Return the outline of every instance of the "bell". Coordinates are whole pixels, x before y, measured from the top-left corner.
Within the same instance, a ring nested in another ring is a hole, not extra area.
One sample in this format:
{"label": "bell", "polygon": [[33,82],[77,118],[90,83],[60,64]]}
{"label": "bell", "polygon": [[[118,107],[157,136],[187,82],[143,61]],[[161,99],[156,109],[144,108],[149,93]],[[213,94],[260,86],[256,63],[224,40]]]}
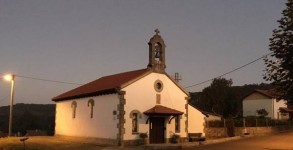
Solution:
{"label": "bell", "polygon": [[155,53],[155,58],[160,58],[160,53],[161,52],[157,51]]}

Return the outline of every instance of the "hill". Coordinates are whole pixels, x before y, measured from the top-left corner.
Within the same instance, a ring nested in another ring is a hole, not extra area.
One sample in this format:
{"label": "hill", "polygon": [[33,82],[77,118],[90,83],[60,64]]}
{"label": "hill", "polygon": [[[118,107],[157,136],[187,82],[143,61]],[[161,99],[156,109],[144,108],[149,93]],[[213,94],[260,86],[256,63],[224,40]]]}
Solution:
{"label": "hill", "polygon": [[[21,103],[19,104],[15,104],[13,108],[13,126],[12,131],[13,133],[17,133],[19,132],[23,135],[25,135],[27,130],[46,130],[49,135],[53,135],[54,131],[55,123],[55,104],[25,104]],[[4,106],[0,107],[0,131],[7,133],[8,131],[9,113],[10,107],[8,106]]]}

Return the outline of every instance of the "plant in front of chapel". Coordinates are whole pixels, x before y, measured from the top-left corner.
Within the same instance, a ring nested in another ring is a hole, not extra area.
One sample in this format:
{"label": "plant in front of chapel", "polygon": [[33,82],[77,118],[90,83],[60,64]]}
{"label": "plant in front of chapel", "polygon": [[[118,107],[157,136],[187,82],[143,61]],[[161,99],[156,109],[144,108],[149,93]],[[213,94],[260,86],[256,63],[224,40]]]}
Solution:
{"label": "plant in front of chapel", "polygon": [[174,133],[172,135],[171,133],[170,142],[173,143],[179,143],[180,135],[175,133]]}
{"label": "plant in front of chapel", "polygon": [[148,133],[146,132],[144,133],[139,133],[139,138],[140,138],[142,143],[140,144],[147,144]]}

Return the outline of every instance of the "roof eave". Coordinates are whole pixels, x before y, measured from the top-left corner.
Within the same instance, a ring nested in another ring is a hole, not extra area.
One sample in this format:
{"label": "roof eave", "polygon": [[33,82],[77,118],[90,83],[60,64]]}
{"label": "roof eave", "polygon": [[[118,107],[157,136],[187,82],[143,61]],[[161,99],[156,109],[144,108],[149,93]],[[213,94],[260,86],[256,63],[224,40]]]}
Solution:
{"label": "roof eave", "polygon": [[167,116],[178,115],[182,115],[185,113],[181,112],[183,113],[145,113],[144,111],[144,114],[149,116],[152,115],[158,115]]}
{"label": "roof eave", "polygon": [[81,98],[91,97],[95,96],[106,95],[116,93],[118,92],[118,88],[114,88],[112,89],[106,89],[101,91],[88,93],[77,95],[66,97],[63,98],[63,97],[60,98],[56,97],[51,100],[55,102],[56,102],[69,100]]}

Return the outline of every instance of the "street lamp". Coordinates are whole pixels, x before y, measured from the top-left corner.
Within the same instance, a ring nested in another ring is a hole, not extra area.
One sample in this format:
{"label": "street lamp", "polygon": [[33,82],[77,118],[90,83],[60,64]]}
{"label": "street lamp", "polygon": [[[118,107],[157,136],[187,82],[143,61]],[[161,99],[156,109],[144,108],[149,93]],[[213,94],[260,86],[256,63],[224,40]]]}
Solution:
{"label": "street lamp", "polygon": [[14,83],[15,75],[11,74],[8,74],[4,76],[4,78],[6,81],[10,81],[11,83],[11,94],[10,105],[10,109],[9,124],[9,131],[8,136],[11,136],[12,130],[12,124],[13,112],[13,108],[14,92]]}

